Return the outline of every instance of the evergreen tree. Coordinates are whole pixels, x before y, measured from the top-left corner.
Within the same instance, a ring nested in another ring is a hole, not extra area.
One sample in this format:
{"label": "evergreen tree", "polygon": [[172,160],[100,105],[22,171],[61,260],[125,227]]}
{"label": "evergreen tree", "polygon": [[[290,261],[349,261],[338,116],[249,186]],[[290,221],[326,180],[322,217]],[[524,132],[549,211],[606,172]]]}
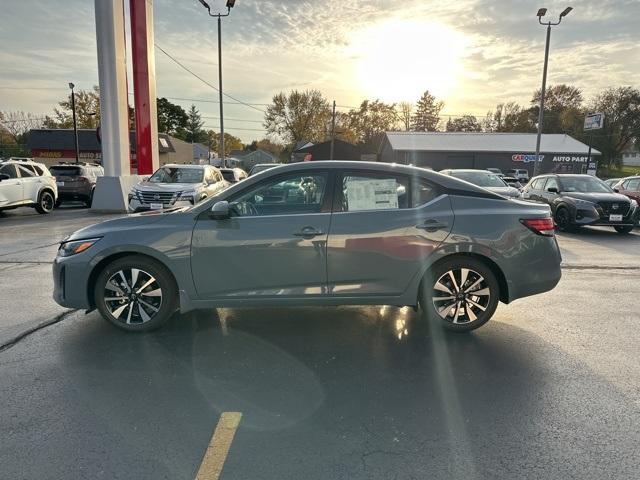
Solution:
{"label": "evergreen tree", "polygon": [[201,118],[201,116],[195,105],[192,104],[187,114],[187,121],[185,137],[185,141],[190,142],[200,142],[204,141],[207,137],[206,133],[202,128],[204,124]]}
{"label": "evergreen tree", "polygon": [[436,98],[427,91],[426,91],[418,101],[412,119],[412,131],[435,131],[437,130],[440,119],[439,115],[445,103],[436,100]]}

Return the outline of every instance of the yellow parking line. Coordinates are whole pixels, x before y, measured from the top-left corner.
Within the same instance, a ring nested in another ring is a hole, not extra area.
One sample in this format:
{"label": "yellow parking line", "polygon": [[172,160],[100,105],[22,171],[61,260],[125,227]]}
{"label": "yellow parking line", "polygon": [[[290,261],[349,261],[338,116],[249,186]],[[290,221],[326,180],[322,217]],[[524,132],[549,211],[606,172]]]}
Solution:
{"label": "yellow parking line", "polygon": [[196,476],[196,480],[218,480],[222,471],[227,456],[236,431],[242,417],[242,412],[223,412],[221,415]]}

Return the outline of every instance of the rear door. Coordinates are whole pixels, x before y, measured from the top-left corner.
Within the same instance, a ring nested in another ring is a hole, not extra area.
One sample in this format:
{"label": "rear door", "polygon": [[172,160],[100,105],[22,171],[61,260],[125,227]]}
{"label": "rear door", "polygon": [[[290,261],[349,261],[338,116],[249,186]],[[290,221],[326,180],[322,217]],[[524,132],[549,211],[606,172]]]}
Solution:
{"label": "rear door", "polygon": [[29,199],[33,201],[37,201],[38,193],[42,184],[42,178],[38,176],[32,166],[27,164],[16,164],[21,179],[23,190],[23,195],[25,199]]}
{"label": "rear door", "polygon": [[626,181],[621,185],[620,192],[625,195],[638,201],[640,201],[640,178],[633,178]]}
{"label": "rear door", "polygon": [[4,174],[9,176],[9,179],[7,179],[0,181],[0,207],[16,204],[24,200],[22,181],[19,177],[16,168],[14,164],[5,164],[0,166],[0,174]]}
{"label": "rear door", "polygon": [[436,186],[424,180],[399,174],[358,170],[342,172],[336,180],[334,207],[329,234],[327,253],[327,270],[330,295],[337,296],[399,295],[404,292],[427,258],[444,240],[452,229],[454,217],[449,197],[441,194]]}

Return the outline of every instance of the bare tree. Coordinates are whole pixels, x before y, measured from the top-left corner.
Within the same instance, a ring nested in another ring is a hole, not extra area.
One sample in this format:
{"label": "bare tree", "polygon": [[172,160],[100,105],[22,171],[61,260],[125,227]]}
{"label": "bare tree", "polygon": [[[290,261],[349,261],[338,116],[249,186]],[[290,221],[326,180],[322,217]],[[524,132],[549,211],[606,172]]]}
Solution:
{"label": "bare tree", "polygon": [[302,140],[315,141],[324,141],[327,134],[327,128],[331,115],[329,103],[318,90],[310,90],[302,91],[294,90],[287,94],[282,92],[274,96],[272,104],[268,106],[265,114],[264,125],[268,134],[277,135],[289,143],[295,143]]}
{"label": "bare tree", "polygon": [[410,131],[411,129],[413,108],[413,104],[407,101],[398,103],[398,116],[401,124],[405,131]]}
{"label": "bare tree", "polygon": [[21,141],[26,133],[33,129],[41,128],[43,124],[43,119],[31,113],[22,111],[5,111],[0,113],[0,124],[3,128],[16,143],[22,143]]}

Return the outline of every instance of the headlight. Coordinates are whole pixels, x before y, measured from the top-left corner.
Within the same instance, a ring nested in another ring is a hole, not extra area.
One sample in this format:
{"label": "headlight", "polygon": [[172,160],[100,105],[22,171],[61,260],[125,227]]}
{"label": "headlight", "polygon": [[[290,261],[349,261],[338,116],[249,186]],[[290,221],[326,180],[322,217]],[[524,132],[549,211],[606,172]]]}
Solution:
{"label": "headlight", "polygon": [[88,249],[101,239],[99,238],[91,238],[93,239],[76,240],[72,241],[62,242],[60,246],[58,251],[58,255],[62,257],[66,257],[81,253]]}
{"label": "headlight", "polygon": [[566,197],[565,200],[570,203],[574,204],[577,207],[587,208],[591,207],[595,207],[595,204],[591,202],[584,200],[574,198],[570,197]]}
{"label": "headlight", "polygon": [[633,199],[631,199],[630,205],[631,209],[633,209],[637,207],[638,205],[637,201]]}

